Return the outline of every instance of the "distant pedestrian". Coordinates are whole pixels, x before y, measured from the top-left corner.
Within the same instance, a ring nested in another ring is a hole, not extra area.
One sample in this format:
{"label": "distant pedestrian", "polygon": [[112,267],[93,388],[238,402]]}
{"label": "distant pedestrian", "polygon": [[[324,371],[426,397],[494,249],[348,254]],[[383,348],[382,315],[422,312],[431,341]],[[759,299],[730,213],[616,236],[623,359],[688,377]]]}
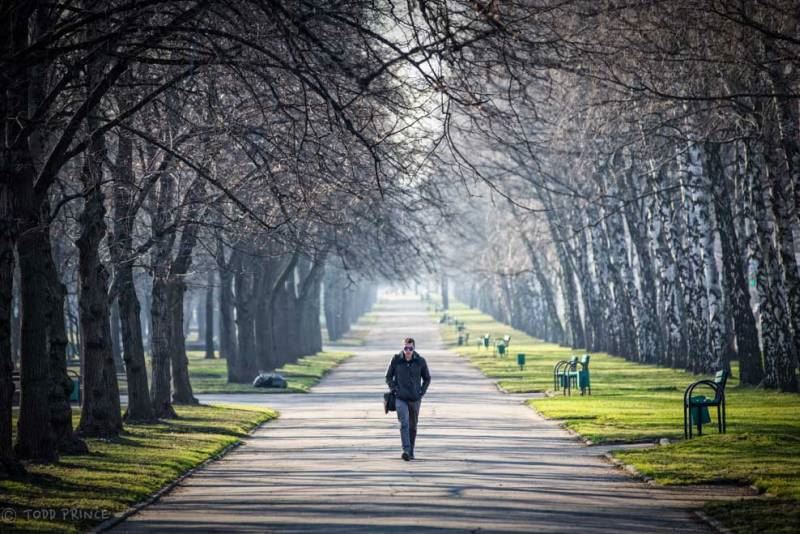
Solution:
{"label": "distant pedestrian", "polygon": [[424,358],[416,352],[414,339],[409,337],[404,339],[404,346],[402,352],[394,355],[386,371],[386,383],[396,396],[396,411],[400,426],[401,441],[403,450],[401,458],[406,461],[414,459],[414,449],[417,431],[417,425],[421,401],[429,386],[431,379],[427,364]]}

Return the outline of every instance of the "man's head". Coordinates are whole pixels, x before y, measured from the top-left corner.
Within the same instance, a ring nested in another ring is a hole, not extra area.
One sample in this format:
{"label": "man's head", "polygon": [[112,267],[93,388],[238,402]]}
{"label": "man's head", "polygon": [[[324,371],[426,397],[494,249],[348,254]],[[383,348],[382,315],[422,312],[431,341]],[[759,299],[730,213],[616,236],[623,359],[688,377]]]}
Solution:
{"label": "man's head", "polygon": [[413,338],[407,337],[404,341],[403,355],[407,359],[411,359],[413,355],[415,348],[415,342]]}

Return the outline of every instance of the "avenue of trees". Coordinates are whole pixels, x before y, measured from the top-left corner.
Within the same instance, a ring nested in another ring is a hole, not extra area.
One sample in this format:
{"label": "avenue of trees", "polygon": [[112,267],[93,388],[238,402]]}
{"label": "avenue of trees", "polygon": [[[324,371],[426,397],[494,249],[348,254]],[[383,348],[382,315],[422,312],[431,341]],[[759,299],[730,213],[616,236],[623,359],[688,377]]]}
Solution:
{"label": "avenue of trees", "polygon": [[[50,461],[86,449],[84,436],[116,437],[125,425],[175,416],[173,404],[194,403],[184,339],[191,321],[198,320],[207,357],[225,357],[230,381],[244,382],[322,347],[321,315],[331,339],[339,338],[374,301],[376,279],[409,279],[423,271],[447,272],[459,297],[543,338],[654,363],[707,372],[739,359],[743,383],[795,391],[800,317],[800,274],[797,257],[800,162],[798,67],[800,19],[792,1],[725,2],[714,0],[625,3],[613,1],[317,0],[0,0],[0,118],[0,464],[5,474],[20,472],[20,460]],[[67,358],[80,360],[84,394],[78,428],[72,426]],[[11,425],[15,370],[20,371],[20,408],[14,444]],[[127,407],[121,410],[117,371],[127,375]]]}
{"label": "avenue of trees", "polygon": [[466,233],[449,269],[460,272],[456,285],[458,298],[538,337],[590,351],[606,351],[632,360],[709,373],[738,360],[741,383],[797,392],[800,323],[800,16],[793,2],[671,2],[655,3],[569,2],[560,9],[561,68],[527,69],[523,57],[510,54],[506,75],[496,80],[508,91],[490,103],[489,120],[464,122],[460,137],[471,141],[483,158],[464,158],[487,179],[463,216],[467,227],[483,231]]}

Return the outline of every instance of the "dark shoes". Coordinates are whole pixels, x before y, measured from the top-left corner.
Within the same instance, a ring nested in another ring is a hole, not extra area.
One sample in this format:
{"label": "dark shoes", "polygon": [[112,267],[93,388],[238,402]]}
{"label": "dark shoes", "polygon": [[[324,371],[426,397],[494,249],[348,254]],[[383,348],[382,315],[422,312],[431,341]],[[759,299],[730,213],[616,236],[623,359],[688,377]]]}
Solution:
{"label": "dark shoes", "polygon": [[403,452],[401,456],[401,458],[405,461],[410,461],[412,457],[407,453],[405,452]]}
{"label": "dark shoes", "polygon": [[409,454],[410,459],[413,460],[415,459],[415,457],[413,453],[413,452]]}

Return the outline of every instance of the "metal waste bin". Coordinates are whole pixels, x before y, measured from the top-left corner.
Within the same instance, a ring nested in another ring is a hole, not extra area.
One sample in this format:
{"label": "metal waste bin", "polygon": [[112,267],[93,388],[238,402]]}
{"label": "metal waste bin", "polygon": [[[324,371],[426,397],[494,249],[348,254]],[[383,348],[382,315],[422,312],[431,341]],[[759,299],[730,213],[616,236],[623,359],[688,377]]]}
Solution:
{"label": "metal waste bin", "polygon": [[[690,413],[690,424],[695,425],[699,419],[702,424],[707,424],[711,423],[710,413],[707,406],[703,405],[698,406],[692,406]],[[691,396],[692,403],[701,403],[707,400],[706,396]]]}
{"label": "metal waste bin", "polygon": [[68,370],[68,375],[72,383],[72,389],[70,394],[69,401],[72,402],[80,403],[81,399],[81,378],[79,374],[74,371]]}

